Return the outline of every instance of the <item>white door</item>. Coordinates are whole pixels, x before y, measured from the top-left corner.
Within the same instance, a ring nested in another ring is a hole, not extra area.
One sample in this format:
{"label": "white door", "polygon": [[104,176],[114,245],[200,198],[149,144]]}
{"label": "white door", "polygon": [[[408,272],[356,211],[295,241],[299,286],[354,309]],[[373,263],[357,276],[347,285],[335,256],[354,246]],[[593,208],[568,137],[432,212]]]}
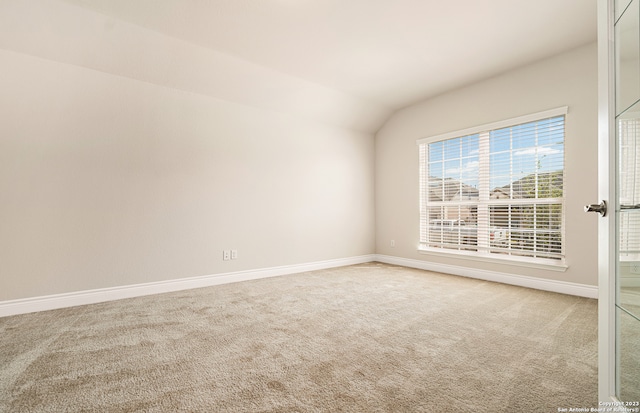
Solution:
{"label": "white door", "polygon": [[599,395],[600,401],[640,402],[640,0],[598,0],[599,98],[599,198],[605,201],[586,208],[602,215],[599,219]]}

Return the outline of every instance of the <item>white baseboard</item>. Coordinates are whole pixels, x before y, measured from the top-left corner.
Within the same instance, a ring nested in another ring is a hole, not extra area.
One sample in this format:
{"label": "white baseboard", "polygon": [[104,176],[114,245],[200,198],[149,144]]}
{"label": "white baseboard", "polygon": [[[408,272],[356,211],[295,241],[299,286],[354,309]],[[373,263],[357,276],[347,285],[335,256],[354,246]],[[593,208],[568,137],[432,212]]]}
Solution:
{"label": "white baseboard", "polygon": [[457,275],[490,281],[555,292],[592,298],[598,298],[598,288],[594,286],[495,272],[466,267],[455,266],[392,256],[371,254],[360,256],[308,263],[210,275],[132,285],[90,290],[13,300],[0,301],[0,317],[43,311],[135,297],[211,286],[317,270],[364,263],[375,261],[414,268]]}
{"label": "white baseboard", "polygon": [[375,260],[375,254],[307,263],[267,268],[194,277],[164,281],[91,290],[5,301],[0,301],[0,317],[83,305],[128,298],[204,287],[284,275],[370,262]]}
{"label": "white baseboard", "polygon": [[467,277],[542,290],[560,293],[591,298],[598,298],[598,287],[594,286],[560,281],[531,277],[490,271],[467,267],[456,266],[425,261],[384,255],[376,255],[376,261],[391,264]]}

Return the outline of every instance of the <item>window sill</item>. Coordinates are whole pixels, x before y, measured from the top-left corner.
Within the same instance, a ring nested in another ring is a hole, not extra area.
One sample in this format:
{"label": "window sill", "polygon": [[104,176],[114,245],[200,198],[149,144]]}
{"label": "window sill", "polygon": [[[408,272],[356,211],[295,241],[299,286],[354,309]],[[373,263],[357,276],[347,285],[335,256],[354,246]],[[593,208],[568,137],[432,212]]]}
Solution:
{"label": "window sill", "polygon": [[418,252],[422,254],[480,262],[484,262],[539,269],[561,272],[565,272],[568,267],[563,260],[557,260],[535,259],[524,257],[497,256],[494,254],[480,254],[476,252],[468,252],[455,250],[447,251],[424,248],[419,248]]}

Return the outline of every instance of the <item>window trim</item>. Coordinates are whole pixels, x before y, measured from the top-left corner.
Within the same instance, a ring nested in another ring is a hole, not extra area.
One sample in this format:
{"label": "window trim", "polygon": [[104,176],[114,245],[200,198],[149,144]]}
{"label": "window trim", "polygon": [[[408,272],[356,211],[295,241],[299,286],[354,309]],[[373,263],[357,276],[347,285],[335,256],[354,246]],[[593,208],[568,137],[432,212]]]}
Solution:
{"label": "window trim", "polygon": [[496,263],[522,267],[548,270],[560,272],[565,272],[569,267],[566,260],[556,260],[541,258],[536,258],[521,256],[516,258],[512,256],[507,256],[485,253],[470,252],[458,250],[448,250],[424,249],[418,244],[418,250],[419,254],[459,259],[478,262]]}
{"label": "window trim", "polygon": [[564,106],[544,111],[500,121],[477,126],[461,130],[454,131],[434,136],[419,139],[415,142],[418,145],[431,143],[437,141],[471,135],[491,130],[509,127],[524,123],[532,122],[543,119],[564,115],[568,114],[568,106]]}
{"label": "window trim", "polygon": [[[521,256],[517,257],[478,252],[469,252],[458,250],[445,250],[425,248],[418,241],[418,252],[422,254],[464,259],[474,261],[497,263],[558,271],[565,271],[568,267],[565,256],[559,260]],[[487,132],[493,130],[505,128],[553,117],[565,116],[565,142],[566,140],[566,116],[568,112],[568,105],[552,109],[468,128],[419,139],[416,142],[417,146],[450,139]],[[565,218],[565,211],[563,211],[562,233],[566,235]],[[563,194],[563,210],[565,206],[566,198]],[[563,242],[562,250],[566,252],[566,246]],[[566,173],[566,163],[563,172]],[[424,166],[420,164],[421,171]],[[421,192],[420,199],[424,196]]]}

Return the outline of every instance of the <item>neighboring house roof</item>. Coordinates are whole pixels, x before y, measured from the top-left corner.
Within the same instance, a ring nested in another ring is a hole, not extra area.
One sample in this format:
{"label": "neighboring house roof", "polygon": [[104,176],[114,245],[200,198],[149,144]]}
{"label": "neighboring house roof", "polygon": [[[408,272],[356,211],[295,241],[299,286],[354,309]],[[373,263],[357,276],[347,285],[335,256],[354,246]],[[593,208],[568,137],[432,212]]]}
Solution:
{"label": "neighboring house roof", "polygon": [[505,187],[501,187],[495,188],[494,189],[490,191],[490,199],[506,199],[510,198],[510,190],[509,186]]}
{"label": "neighboring house roof", "polygon": [[[509,199],[513,193],[513,199],[532,198],[537,181],[539,186],[544,186],[551,193],[562,193],[563,187],[563,171],[554,171],[535,174],[530,174],[522,178],[504,186],[495,188],[490,191],[490,199]],[[434,177],[429,177],[429,184],[430,188],[429,199],[433,201],[448,201],[478,198],[479,190],[474,187],[450,178],[441,179]]]}
{"label": "neighboring house roof", "polygon": [[450,178],[441,179],[433,177],[429,177],[430,187],[429,199],[437,201],[445,201],[478,198],[479,193],[477,188],[471,186]]}

